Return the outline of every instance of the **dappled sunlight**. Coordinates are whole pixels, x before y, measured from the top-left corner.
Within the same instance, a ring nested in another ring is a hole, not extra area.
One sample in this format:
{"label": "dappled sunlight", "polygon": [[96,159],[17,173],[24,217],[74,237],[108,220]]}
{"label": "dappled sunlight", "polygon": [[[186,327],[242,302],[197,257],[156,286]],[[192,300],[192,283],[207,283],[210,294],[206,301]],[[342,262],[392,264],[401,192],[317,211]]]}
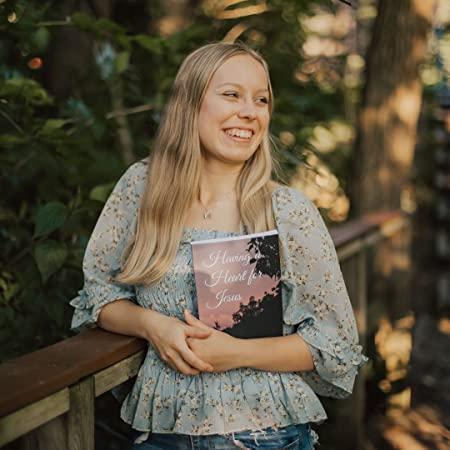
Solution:
{"label": "dappled sunlight", "polygon": [[[379,386],[382,391],[387,394],[391,392],[393,387],[393,383],[406,378],[412,347],[412,328],[414,324],[414,316],[410,314],[392,324],[385,316],[380,320],[377,332],[375,336],[375,343],[377,352],[385,362],[386,372],[386,378],[380,381]],[[392,402],[398,406],[407,407],[410,405],[410,393],[409,388],[392,397]]]}
{"label": "dappled sunlight", "polygon": [[387,148],[391,161],[398,166],[402,166],[406,168],[410,167],[414,156],[414,153],[409,150],[414,146],[416,141],[415,134],[411,133],[409,128],[405,127],[395,127],[391,130],[390,139],[390,144],[388,148]]}
{"label": "dappled sunlight", "polygon": [[291,185],[300,189],[320,208],[324,209],[329,219],[337,222],[345,220],[348,214],[349,208],[349,201],[337,178],[323,162],[311,151],[305,151],[306,159],[307,164],[299,166],[295,175],[291,182]]}
{"label": "dappled sunlight", "polygon": [[[372,425],[383,442],[378,444],[373,448],[404,450],[443,450],[449,448],[450,440],[450,432],[443,424],[443,419],[437,409],[427,405],[411,406],[411,388],[408,373],[410,369],[410,363],[412,347],[412,331],[415,324],[414,314],[410,313],[392,323],[384,316],[379,322],[378,330],[375,336],[375,343],[378,355],[385,361],[386,377],[379,382],[379,387],[387,396],[387,408],[384,416],[378,416],[372,419]],[[445,322],[444,327],[449,325]]]}
{"label": "dappled sunlight", "polygon": [[310,142],[320,153],[328,153],[336,149],[337,146],[351,143],[354,137],[354,128],[350,125],[341,121],[333,120],[326,127],[323,125],[316,125],[313,130],[313,135]]}
{"label": "dappled sunlight", "polygon": [[392,449],[401,450],[428,450],[432,449],[437,450],[448,450],[450,443],[450,432],[446,427],[442,425],[442,418],[438,412],[432,407],[427,405],[422,405],[414,409],[402,410],[393,410],[388,412],[387,416],[379,426],[382,435],[386,442]]}
{"label": "dappled sunlight", "polygon": [[393,109],[394,109],[399,119],[403,122],[410,123],[414,121],[420,109],[421,101],[420,96],[414,95],[419,84],[415,81],[410,83],[404,83],[399,85],[394,92],[391,99]]}
{"label": "dappled sunlight", "polygon": [[450,335],[450,319],[448,318],[441,318],[438,323],[438,328],[441,333],[445,334]]}
{"label": "dappled sunlight", "polygon": [[330,35],[336,38],[340,38],[345,37],[354,26],[354,17],[348,8],[339,8],[334,15],[330,12],[323,11],[319,8],[315,8],[316,10],[314,16],[305,16],[302,21],[306,29],[312,33],[320,35]]}
{"label": "dappled sunlight", "polygon": [[[358,69],[349,67],[347,58],[342,62],[341,56],[350,54],[357,55],[354,12],[345,5],[337,5],[334,13],[327,8],[316,5],[312,16],[306,15],[300,15],[298,19],[307,33],[301,49],[304,60],[295,73],[295,79],[300,83],[317,82],[323,90],[332,91],[337,83],[344,81],[346,86],[357,86],[360,82],[361,62],[357,61]],[[352,58],[354,64],[356,59]]]}
{"label": "dappled sunlight", "polygon": [[325,38],[313,35],[306,40],[302,47],[306,57],[310,57],[322,55],[327,57],[341,55],[346,53],[346,46],[339,42],[330,38]]}

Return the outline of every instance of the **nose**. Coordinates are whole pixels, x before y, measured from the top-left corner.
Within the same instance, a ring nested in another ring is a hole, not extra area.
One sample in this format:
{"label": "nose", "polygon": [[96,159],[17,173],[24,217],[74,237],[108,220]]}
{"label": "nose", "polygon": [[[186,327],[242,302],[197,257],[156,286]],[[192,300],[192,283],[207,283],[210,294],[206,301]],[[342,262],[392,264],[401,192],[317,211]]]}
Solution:
{"label": "nose", "polygon": [[241,106],[239,110],[238,115],[240,118],[245,118],[251,120],[255,119],[256,117],[256,109],[253,100],[246,100]]}

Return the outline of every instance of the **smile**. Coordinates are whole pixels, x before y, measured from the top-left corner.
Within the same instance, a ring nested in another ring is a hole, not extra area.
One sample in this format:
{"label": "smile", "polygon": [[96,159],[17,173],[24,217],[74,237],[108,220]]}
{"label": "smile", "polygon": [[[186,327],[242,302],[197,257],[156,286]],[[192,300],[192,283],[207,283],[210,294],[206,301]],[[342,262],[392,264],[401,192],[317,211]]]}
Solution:
{"label": "smile", "polygon": [[230,138],[236,141],[241,142],[246,142],[250,141],[254,133],[252,130],[246,129],[235,128],[231,128],[229,129],[223,130],[226,135]]}

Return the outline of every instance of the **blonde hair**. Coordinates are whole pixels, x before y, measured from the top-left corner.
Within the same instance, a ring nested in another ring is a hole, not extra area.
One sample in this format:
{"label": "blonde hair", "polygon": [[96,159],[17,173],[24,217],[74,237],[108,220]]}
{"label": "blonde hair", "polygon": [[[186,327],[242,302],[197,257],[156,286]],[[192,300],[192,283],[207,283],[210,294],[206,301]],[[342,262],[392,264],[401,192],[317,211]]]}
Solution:
{"label": "blonde hair", "polygon": [[[136,234],[127,252],[122,271],[116,278],[119,282],[130,284],[143,284],[150,285],[158,282],[169,269],[176,255],[189,209],[199,193],[201,165],[201,148],[198,129],[198,117],[201,104],[208,85],[215,72],[226,60],[235,55],[248,54],[261,63],[267,74],[269,94],[269,109],[271,115],[273,108],[273,96],[267,63],[258,53],[243,43],[239,42],[232,43],[219,42],[208,44],[197,49],[186,57],[178,72],[150,155],[146,186],[138,216]],[[249,233],[269,230],[274,228],[270,186],[273,166],[271,150],[271,139],[268,132],[253,155],[244,165],[240,173],[237,184],[240,214],[243,223]]]}

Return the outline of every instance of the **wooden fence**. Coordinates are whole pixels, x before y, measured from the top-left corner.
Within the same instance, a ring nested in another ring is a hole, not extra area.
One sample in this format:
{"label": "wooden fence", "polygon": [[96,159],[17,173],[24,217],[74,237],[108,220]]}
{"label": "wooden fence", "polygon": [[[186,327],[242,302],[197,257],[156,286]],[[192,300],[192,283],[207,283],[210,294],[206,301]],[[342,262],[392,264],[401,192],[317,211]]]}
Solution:
{"label": "wooden fence", "polygon": [[[143,360],[147,344],[141,340],[111,333],[98,329],[93,329],[43,349],[4,363],[0,365],[0,448],[15,440],[15,448],[31,450],[94,450],[95,398],[135,376]],[[362,345],[365,346],[367,329],[367,283],[370,276],[367,272],[367,251],[381,241],[388,238],[410,226],[408,218],[399,211],[373,214],[330,229],[336,247],[346,284],[355,312]],[[339,406],[333,412],[339,433],[340,448],[362,450],[364,406],[364,369],[357,378],[353,395],[347,400],[339,401]]]}

